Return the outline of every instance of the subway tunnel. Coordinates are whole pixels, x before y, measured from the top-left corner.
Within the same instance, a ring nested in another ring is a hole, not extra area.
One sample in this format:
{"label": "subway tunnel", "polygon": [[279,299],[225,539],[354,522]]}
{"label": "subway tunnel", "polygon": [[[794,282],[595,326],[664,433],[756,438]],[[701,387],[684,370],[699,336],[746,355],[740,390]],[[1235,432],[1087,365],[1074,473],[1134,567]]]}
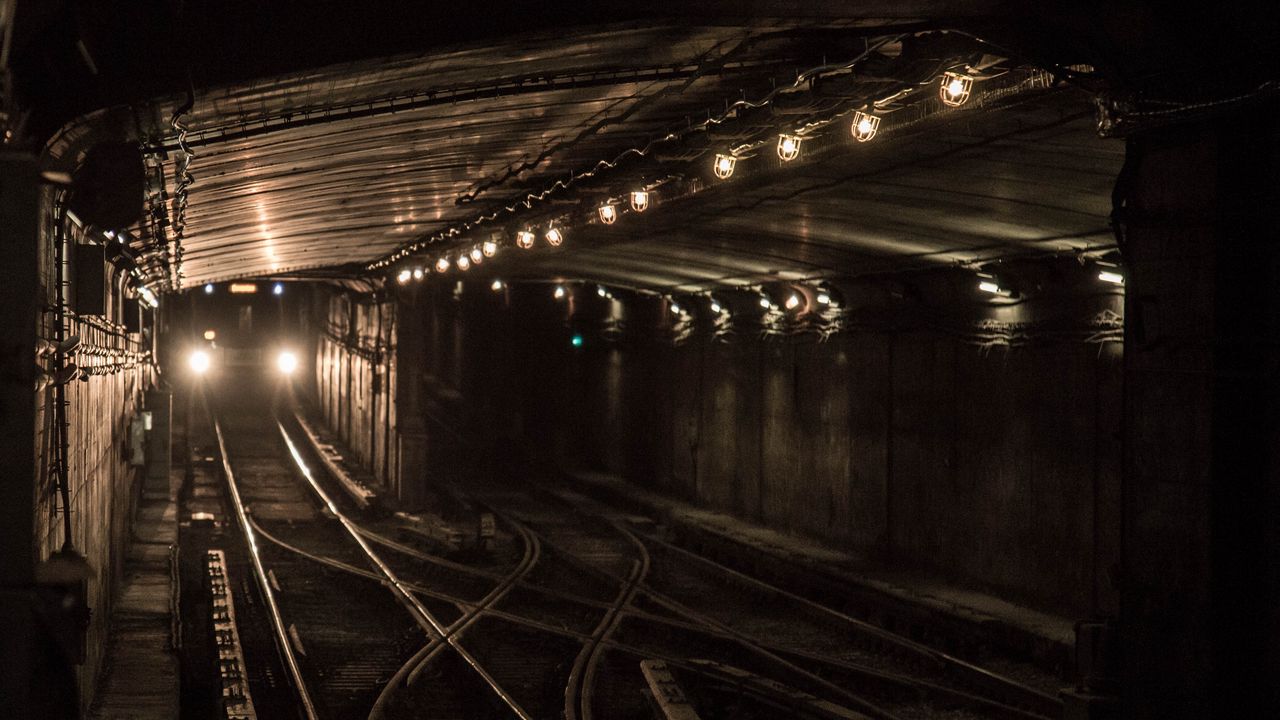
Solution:
{"label": "subway tunnel", "polygon": [[0,0],[5,390],[0,501],[0,706],[13,718],[524,718],[952,718],[1242,718],[1280,715],[1280,485],[1275,458],[1280,406],[1276,11],[1249,7],[1175,10],[1152,3],[897,2],[405,3]]}

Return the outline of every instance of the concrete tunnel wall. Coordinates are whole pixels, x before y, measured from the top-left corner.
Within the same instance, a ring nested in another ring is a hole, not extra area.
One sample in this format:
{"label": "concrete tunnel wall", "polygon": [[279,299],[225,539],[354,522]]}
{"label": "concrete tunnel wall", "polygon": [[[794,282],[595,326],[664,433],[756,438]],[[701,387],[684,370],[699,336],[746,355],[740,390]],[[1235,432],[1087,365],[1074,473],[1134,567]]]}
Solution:
{"label": "concrete tunnel wall", "polygon": [[[85,642],[85,662],[77,667],[74,680],[82,710],[90,707],[106,651],[108,623],[131,540],[130,528],[133,510],[141,488],[143,468],[128,464],[129,423],[145,405],[145,392],[155,384],[154,366],[144,361],[111,369],[105,363],[129,361],[92,356],[94,352],[127,351],[138,353],[149,350],[149,344],[140,333],[130,333],[122,323],[124,308],[119,275],[109,268],[104,315],[69,315],[66,334],[79,336],[82,342],[74,358],[80,367],[100,367],[103,372],[66,384],[68,435],[68,484],[71,501],[72,542],[76,551],[84,555],[94,574],[89,583],[87,603],[92,613]],[[37,560],[47,559],[63,545],[63,510],[54,479],[56,449],[54,388],[50,386],[37,393],[35,427],[34,547]],[[39,283],[46,307],[56,304],[52,214],[46,195],[39,241],[41,272]],[[53,313],[45,312],[37,321],[38,337],[54,338]],[[47,370],[51,366],[51,357],[36,361]]]}
{"label": "concrete tunnel wall", "polygon": [[[745,318],[728,334],[671,326],[664,304],[650,297],[597,302],[594,285],[577,286],[569,300],[556,302],[547,284],[513,285],[495,294],[483,280],[458,286],[441,281],[408,290],[399,306],[400,335],[415,333],[424,345],[411,369],[422,376],[423,411],[483,440],[482,464],[518,451],[562,470],[604,473],[789,533],[817,539],[893,569],[933,571],[950,580],[1071,616],[1115,614],[1121,377],[1120,294],[1098,285],[1096,270],[1071,259],[1054,268],[1025,270],[1039,289],[1025,301],[999,309],[974,296],[972,277],[927,272],[911,280],[905,294],[873,283],[849,286],[845,328],[822,339],[820,332],[770,335]],[[448,432],[427,418],[427,467],[419,478],[461,471]],[[368,421],[344,419],[355,408],[366,415],[378,405],[353,403],[326,412],[332,426],[359,428]],[[375,334],[375,315],[365,313],[361,333]],[[342,372],[333,369],[322,386],[344,383]],[[571,333],[583,334],[583,348],[572,347]]]}
{"label": "concrete tunnel wall", "polygon": [[382,484],[394,487],[398,472],[395,393],[396,382],[395,341],[396,305],[388,302],[360,302],[352,295],[321,290],[313,295],[309,317],[314,319],[312,330],[316,338],[314,365],[316,404],[325,423],[355,453],[353,459],[367,467]]}

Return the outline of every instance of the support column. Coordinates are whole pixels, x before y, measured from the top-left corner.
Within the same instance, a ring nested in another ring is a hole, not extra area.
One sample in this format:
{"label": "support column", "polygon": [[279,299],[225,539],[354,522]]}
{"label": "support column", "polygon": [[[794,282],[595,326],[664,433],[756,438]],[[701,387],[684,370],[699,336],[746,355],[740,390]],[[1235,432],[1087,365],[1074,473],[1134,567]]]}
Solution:
{"label": "support column", "polygon": [[1124,718],[1280,717],[1280,470],[1280,153],[1280,129],[1274,105],[1243,110],[1204,125],[1149,132],[1129,140],[1127,167],[1118,189],[1128,206],[1121,211],[1129,273],[1126,302],[1121,617]]}
{"label": "support column", "polygon": [[416,295],[410,300],[401,299],[396,307],[397,321],[395,326],[396,370],[394,401],[396,405],[395,445],[397,453],[395,487],[398,498],[406,506],[411,507],[422,504],[426,496],[427,433],[422,415],[421,380],[422,366],[425,361],[426,347],[422,337],[421,312]]}

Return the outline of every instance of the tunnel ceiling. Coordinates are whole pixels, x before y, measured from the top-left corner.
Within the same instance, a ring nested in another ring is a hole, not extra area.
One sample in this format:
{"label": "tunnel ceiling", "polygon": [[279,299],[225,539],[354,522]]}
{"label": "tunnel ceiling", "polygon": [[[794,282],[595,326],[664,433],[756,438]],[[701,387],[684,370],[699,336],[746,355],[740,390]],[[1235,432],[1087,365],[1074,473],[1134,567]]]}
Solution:
{"label": "tunnel ceiling", "polygon": [[[1040,68],[1019,62],[962,33],[924,31],[911,19],[801,25],[777,22],[715,26],[615,25],[331,66],[100,111],[66,127],[50,144],[51,155],[70,165],[95,140],[114,137],[139,140],[147,149],[151,184],[147,218],[129,231],[148,282],[172,289],[250,276],[390,278],[406,267],[426,267],[493,239],[500,252],[472,273],[546,279],[573,278],[652,288],[700,289],[725,284],[846,275],[1048,252],[1109,248],[1109,192],[1122,158],[1122,145],[1097,138],[1087,93],[1055,81]],[[950,69],[976,77],[970,102],[953,110],[938,101],[939,76]],[[851,137],[850,118],[861,108],[882,118],[879,134],[864,144]],[[800,158],[784,163],[774,149],[780,132],[802,135]],[[627,212],[629,191],[650,188],[652,203],[644,213]],[[721,181],[711,170],[720,153],[738,156],[733,176]],[[617,202],[622,217],[605,227],[595,210],[603,202]],[[539,234],[533,250],[516,249],[511,239],[524,228]],[[553,225],[565,233],[564,245],[551,249],[540,236]]]}

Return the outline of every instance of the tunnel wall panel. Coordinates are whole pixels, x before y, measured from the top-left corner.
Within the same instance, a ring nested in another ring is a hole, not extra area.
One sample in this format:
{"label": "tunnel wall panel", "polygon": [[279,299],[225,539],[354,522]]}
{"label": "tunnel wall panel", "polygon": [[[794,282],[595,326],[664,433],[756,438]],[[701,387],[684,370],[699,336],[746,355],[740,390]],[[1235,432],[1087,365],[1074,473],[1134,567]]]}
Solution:
{"label": "tunnel wall panel", "polygon": [[[422,317],[402,330],[421,334],[427,414],[444,415],[454,427],[428,430],[435,453],[453,454],[448,434],[464,427],[498,458],[517,449],[542,466],[614,475],[642,487],[828,544],[890,569],[928,571],[963,585],[1077,616],[1114,611],[1116,590],[1109,575],[1117,549],[1111,522],[1117,513],[1120,344],[1083,341],[1094,319],[1119,306],[1119,297],[1095,286],[1078,287],[1068,282],[1061,298],[994,308],[966,296],[964,304],[951,301],[955,283],[939,280],[911,312],[938,314],[933,320],[876,327],[855,325],[830,335],[762,336],[747,324],[732,336],[661,339],[671,326],[633,300],[623,312],[624,333],[597,331],[587,291],[557,304],[545,285],[509,288],[499,295],[481,287],[423,286],[418,296]],[[1011,318],[1013,327],[1032,327],[1047,314],[1070,316],[1071,333],[1048,332],[1032,341],[982,342],[955,330]],[[575,332],[585,337],[581,348],[569,342]]]}
{"label": "tunnel wall panel", "polygon": [[[129,422],[144,409],[146,392],[156,383],[155,370],[149,359],[113,357],[109,353],[150,351],[153,326],[148,322],[147,335],[128,332],[123,324],[124,300],[120,276],[108,267],[103,315],[87,316],[66,315],[65,335],[80,337],[80,347],[66,359],[94,372],[65,383],[67,442],[67,477],[70,500],[71,548],[84,556],[92,572],[87,587],[88,625],[84,645],[84,662],[74,667],[66,687],[59,678],[45,678],[45,691],[75,693],[83,711],[92,703],[105,652],[109,619],[129,551],[131,519],[143,480],[142,468],[128,464]],[[35,449],[34,538],[35,560],[42,562],[64,547],[63,506],[56,486],[57,430],[55,390],[52,384],[36,392],[34,424]],[[38,241],[41,260],[40,282],[46,308],[57,304],[54,256],[55,235],[52,202],[46,196],[42,210],[44,216]],[[55,314],[46,311],[36,320],[37,335],[49,341],[55,337]],[[52,356],[37,357],[34,362],[48,373],[52,368]],[[79,231],[71,232],[71,242],[78,241]]]}
{"label": "tunnel wall panel", "polygon": [[368,469],[380,483],[390,484],[396,473],[394,404],[388,399],[395,394],[395,349],[393,334],[396,312],[394,303],[376,302],[335,291],[321,290],[314,301],[319,306],[313,316],[322,319],[313,330],[316,340],[314,397],[325,423],[353,452],[351,460]]}

